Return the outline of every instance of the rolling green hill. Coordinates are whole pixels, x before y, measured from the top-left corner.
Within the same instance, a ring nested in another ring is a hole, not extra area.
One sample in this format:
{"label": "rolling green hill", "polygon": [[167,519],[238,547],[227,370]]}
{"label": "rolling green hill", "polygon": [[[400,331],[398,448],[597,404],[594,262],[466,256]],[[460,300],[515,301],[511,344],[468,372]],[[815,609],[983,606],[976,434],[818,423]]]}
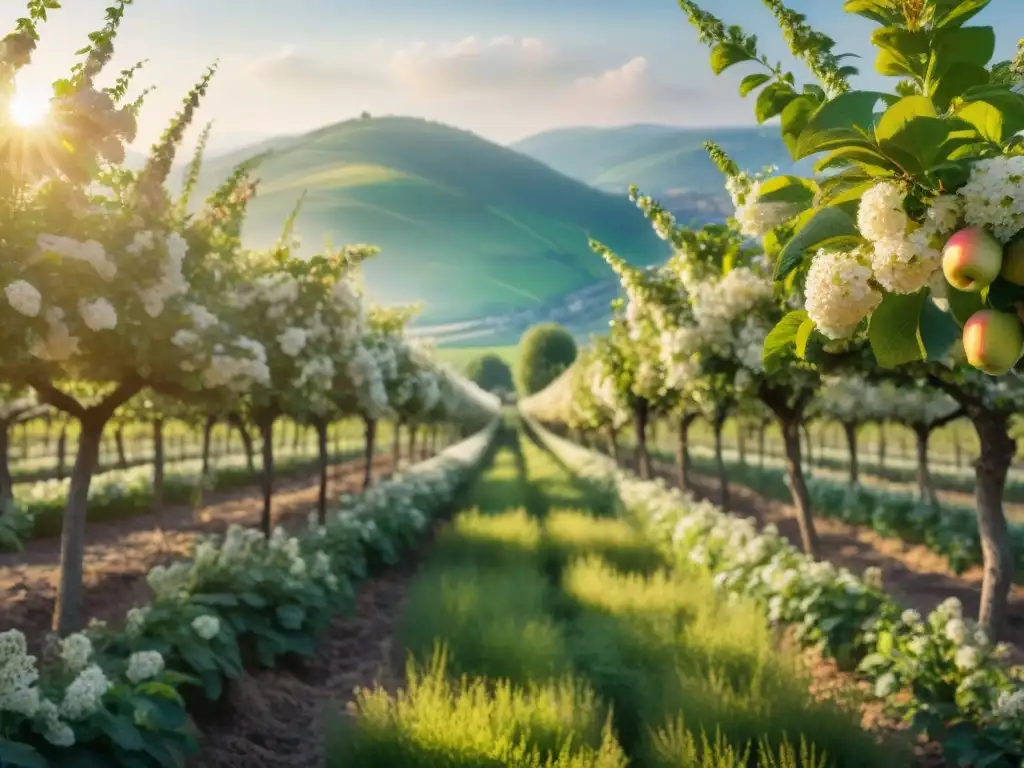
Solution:
{"label": "rolling green hill", "polygon": [[303,190],[307,195],[296,228],[307,251],[320,247],[328,236],[335,244],[364,242],[381,246],[382,253],[366,264],[366,286],[371,296],[381,302],[425,301],[423,322],[441,323],[523,310],[608,277],[611,271],[588,249],[588,235],[601,240],[635,263],[652,263],[665,257],[667,250],[629,200],[594,190],[530,158],[465,131],[418,119],[387,117],[346,121],[302,136],[283,138],[211,159],[203,169],[200,192],[206,192],[223,179],[238,162],[257,152],[269,152],[258,169],[259,195],[251,204],[244,235],[248,244],[259,248],[272,243]]}
{"label": "rolling green hill", "polygon": [[707,140],[717,141],[744,168],[755,172],[767,165],[777,165],[784,170],[792,168],[793,163],[776,126],[720,128],[684,128],[654,125],[634,125],[610,128],[572,128],[547,131],[513,144],[512,148],[544,163],[569,176],[606,191],[621,192],[634,183],[644,192],[663,199],[671,207],[673,198],[682,206],[692,206],[704,198],[725,198],[722,175],[707,156],[701,142]]}

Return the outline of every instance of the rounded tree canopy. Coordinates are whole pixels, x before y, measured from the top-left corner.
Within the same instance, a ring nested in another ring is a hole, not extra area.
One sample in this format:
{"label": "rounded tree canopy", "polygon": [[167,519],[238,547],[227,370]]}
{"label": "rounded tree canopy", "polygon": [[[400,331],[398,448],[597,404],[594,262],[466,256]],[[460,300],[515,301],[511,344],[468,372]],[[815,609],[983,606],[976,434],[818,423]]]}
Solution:
{"label": "rounded tree canopy", "polygon": [[465,372],[466,377],[483,389],[492,392],[508,392],[514,389],[512,370],[506,361],[496,354],[489,353],[477,357],[470,361],[466,367]]}
{"label": "rounded tree canopy", "polygon": [[555,379],[575,361],[577,354],[577,345],[571,334],[562,326],[552,323],[533,326],[524,333],[520,341],[520,352],[516,370],[516,387],[523,395],[531,395],[543,389]]}

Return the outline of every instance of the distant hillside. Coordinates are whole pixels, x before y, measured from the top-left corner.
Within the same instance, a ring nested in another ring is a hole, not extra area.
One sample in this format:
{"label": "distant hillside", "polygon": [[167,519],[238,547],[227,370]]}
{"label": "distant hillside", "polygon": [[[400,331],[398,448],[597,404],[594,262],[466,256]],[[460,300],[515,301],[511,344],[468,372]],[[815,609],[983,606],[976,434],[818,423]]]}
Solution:
{"label": "distant hillside", "polygon": [[248,244],[257,247],[271,244],[304,189],[308,193],[296,229],[308,251],[319,247],[328,236],[336,244],[364,242],[379,245],[383,252],[366,266],[367,292],[382,302],[425,301],[424,322],[441,323],[505,314],[543,305],[610,276],[608,268],[588,249],[588,235],[601,240],[635,263],[650,264],[667,256],[665,245],[655,237],[642,215],[626,199],[594,190],[522,154],[487,141],[471,133],[420,119],[386,117],[346,121],[302,136],[277,139],[211,159],[203,169],[200,192],[211,190],[239,161],[259,152],[269,152],[259,169],[259,195],[251,205],[244,235]]}
{"label": "distant hillside", "polygon": [[718,143],[744,168],[757,172],[767,165],[777,165],[784,170],[793,169],[793,163],[776,126],[719,128],[684,128],[654,125],[634,125],[612,128],[583,127],[546,131],[513,144],[512,148],[542,162],[567,175],[603,190],[622,194],[633,183],[647,194],[657,197],[674,209],[687,211],[699,218],[710,218],[726,213],[727,209],[714,201],[726,199],[722,176],[705,152],[701,143],[709,139]]}

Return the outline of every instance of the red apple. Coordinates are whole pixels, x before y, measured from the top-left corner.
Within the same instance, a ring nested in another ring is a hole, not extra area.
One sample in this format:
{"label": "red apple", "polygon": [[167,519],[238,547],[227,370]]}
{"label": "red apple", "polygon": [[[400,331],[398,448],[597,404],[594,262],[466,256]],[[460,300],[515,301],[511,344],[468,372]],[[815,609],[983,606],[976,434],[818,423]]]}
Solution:
{"label": "red apple", "polygon": [[1007,245],[1004,252],[1001,276],[1009,282],[1024,287],[1024,231],[1013,238]]}
{"label": "red apple", "polygon": [[964,325],[962,338],[967,361],[973,366],[990,375],[997,376],[1009,372],[1020,358],[1024,347],[1024,329],[1021,325],[1021,321],[1016,315],[989,309],[974,312]]}
{"label": "red apple", "polygon": [[943,269],[946,279],[953,287],[966,292],[978,292],[992,283],[1000,273],[1003,263],[1002,244],[985,230],[978,228],[965,228],[952,236],[946,243],[943,254]]}

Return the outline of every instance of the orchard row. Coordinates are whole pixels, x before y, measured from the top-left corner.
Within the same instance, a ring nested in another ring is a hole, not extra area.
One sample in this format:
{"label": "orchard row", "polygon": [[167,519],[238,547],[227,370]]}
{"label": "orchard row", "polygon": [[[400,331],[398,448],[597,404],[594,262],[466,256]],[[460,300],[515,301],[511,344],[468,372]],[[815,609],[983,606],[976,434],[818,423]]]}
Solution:
{"label": "orchard row", "polygon": [[[28,130],[15,125],[9,113],[17,75],[30,64],[43,23],[60,5],[52,0],[30,0],[26,14],[0,45],[0,128],[6,137],[0,150],[0,215],[5,246],[0,271],[0,432],[6,438],[10,425],[49,408],[76,422],[78,437],[63,522],[60,587],[53,627],[63,634],[82,626],[83,541],[90,488],[104,432],[113,421],[143,421],[151,427],[154,447],[153,486],[158,500],[163,486],[164,425],[174,418],[203,423],[212,417],[255,430],[263,439],[263,534],[271,533],[275,424],[284,417],[310,425],[317,432],[323,475],[329,425],[344,418],[362,418],[371,452],[377,423],[385,417],[413,425],[453,424],[473,430],[492,418],[495,400],[432,358],[430,351],[407,339],[403,330],[415,308],[383,309],[368,305],[359,289],[359,264],[377,250],[358,244],[300,259],[292,229],[297,211],[284,223],[277,245],[259,252],[244,247],[240,238],[248,203],[256,191],[255,161],[242,163],[203,203],[192,201],[210,128],[204,129],[180,193],[172,197],[166,183],[185,131],[193,123],[214,71],[203,74],[150,152],[142,171],[124,167],[125,146],[133,141],[146,90],[132,100],[129,91],[142,63],[99,85],[128,3],[121,0],[107,10],[104,27],[91,35],[68,77],[55,82],[47,119]],[[6,507],[12,504],[10,477],[0,477],[0,498]]]}

